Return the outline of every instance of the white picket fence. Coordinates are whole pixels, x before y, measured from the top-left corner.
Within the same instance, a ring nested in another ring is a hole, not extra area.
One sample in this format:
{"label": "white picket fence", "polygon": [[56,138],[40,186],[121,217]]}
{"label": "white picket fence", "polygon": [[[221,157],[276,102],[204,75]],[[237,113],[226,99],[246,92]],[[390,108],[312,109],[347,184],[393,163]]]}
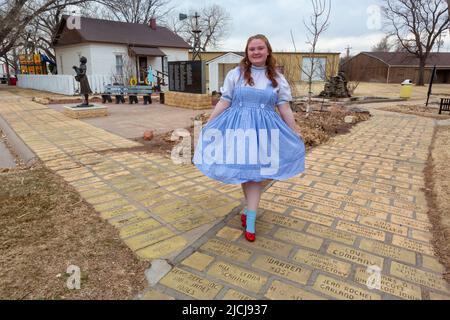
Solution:
{"label": "white picket fence", "polygon": [[[45,91],[67,95],[74,95],[79,94],[79,83],[75,80],[74,76],[68,75],[30,75],[18,75],[17,86],[23,88],[27,88]],[[89,84],[93,92],[99,94],[104,92],[104,86],[113,82],[111,76],[103,75],[88,75]]]}

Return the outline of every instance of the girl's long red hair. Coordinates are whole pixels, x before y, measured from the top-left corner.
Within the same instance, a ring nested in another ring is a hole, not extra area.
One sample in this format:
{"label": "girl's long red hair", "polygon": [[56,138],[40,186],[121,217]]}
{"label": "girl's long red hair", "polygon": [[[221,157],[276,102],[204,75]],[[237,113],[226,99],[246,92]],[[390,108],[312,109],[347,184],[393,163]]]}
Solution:
{"label": "girl's long red hair", "polygon": [[251,67],[252,65],[248,56],[248,48],[251,41],[257,39],[264,41],[268,49],[268,56],[266,62],[267,71],[266,69],[266,75],[271,82],[274,88],[278,86],[278,82],[275,78],[277,74],[276,69],[276,61],[272,53],[272,48],[268,40],[265,36],[261,34],[257,34],[249,38],[246,45],[245,52],[245,56],[240,63],[241,72],[243,72],[245,81],[249,86],[254,86],[254,81],[251,75]]}

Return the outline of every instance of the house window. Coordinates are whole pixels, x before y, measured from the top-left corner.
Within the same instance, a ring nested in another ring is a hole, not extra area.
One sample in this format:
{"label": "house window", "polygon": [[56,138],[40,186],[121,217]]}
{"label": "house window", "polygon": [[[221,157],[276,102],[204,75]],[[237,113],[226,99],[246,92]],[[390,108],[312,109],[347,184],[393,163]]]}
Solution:
{"label": "house window", "polygon": [[123,76],[123,56],[121,55],[116,55],[116,74],[121,76],[122,74]]}
{"label": "house window", "polygon": [[162,72],[167,74],[168,72],[168,57],[166,56],[163,57]]}
{"label": "house window", "polygon": [[312,81],[321,81],[325,80],[326,76],[326,58],[312,58],[304,57],[303,60],[302,65],[302,69],[301,80],[304,81],[308,81],[311,75]]}

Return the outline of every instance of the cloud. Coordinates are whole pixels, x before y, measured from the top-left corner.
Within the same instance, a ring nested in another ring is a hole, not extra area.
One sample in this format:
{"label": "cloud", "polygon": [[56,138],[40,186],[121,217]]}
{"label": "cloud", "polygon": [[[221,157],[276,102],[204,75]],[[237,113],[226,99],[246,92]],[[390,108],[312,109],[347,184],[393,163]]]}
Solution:
{"label": "cloud", "polygon": [[[221,46],[216,50],[233,51],[242,51],[249,36],[259,33],[265,34],[269,39],[275,51],[293,51],[294,47],[291,39],[290,30],[293,32],[296,46],[298,51],[307,51],[308,47],[306,43],[306,30],[302,21],[307,20],[312,10],[310,0],[230,0],[226,1],[208,0],[172,0],[172,4],[178,5],[180,12],[185,8],[199,8],[218,3],[228,11],[232,19],[229,37],[223,41]],[[325,51],[340,52],[344,53],[347,46],[351,46],[353,54],[363,51],[369,51],[384,35],[383,31],[378,28],[373,29],[373,21],[376,17],[376,6],[382,5],[382,0],[331,0],[332,6],[329,29],[321,36],[318,46],[318,50]],[[447,40],[443,50],[447,50],[450,40]]]}

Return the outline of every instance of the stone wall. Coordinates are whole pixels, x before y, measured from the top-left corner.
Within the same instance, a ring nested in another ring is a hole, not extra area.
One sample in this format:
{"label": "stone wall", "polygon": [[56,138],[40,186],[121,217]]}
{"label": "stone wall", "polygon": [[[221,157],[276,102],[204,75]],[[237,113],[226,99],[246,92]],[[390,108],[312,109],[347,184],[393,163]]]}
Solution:
{"label": "stone wall", "polygon": [[173,106],[190,109],[212,109],[212,99],[211,95],[207,94],[195,94],[189,93],[175,92],[169,91],[164,94],[165,105]]}

